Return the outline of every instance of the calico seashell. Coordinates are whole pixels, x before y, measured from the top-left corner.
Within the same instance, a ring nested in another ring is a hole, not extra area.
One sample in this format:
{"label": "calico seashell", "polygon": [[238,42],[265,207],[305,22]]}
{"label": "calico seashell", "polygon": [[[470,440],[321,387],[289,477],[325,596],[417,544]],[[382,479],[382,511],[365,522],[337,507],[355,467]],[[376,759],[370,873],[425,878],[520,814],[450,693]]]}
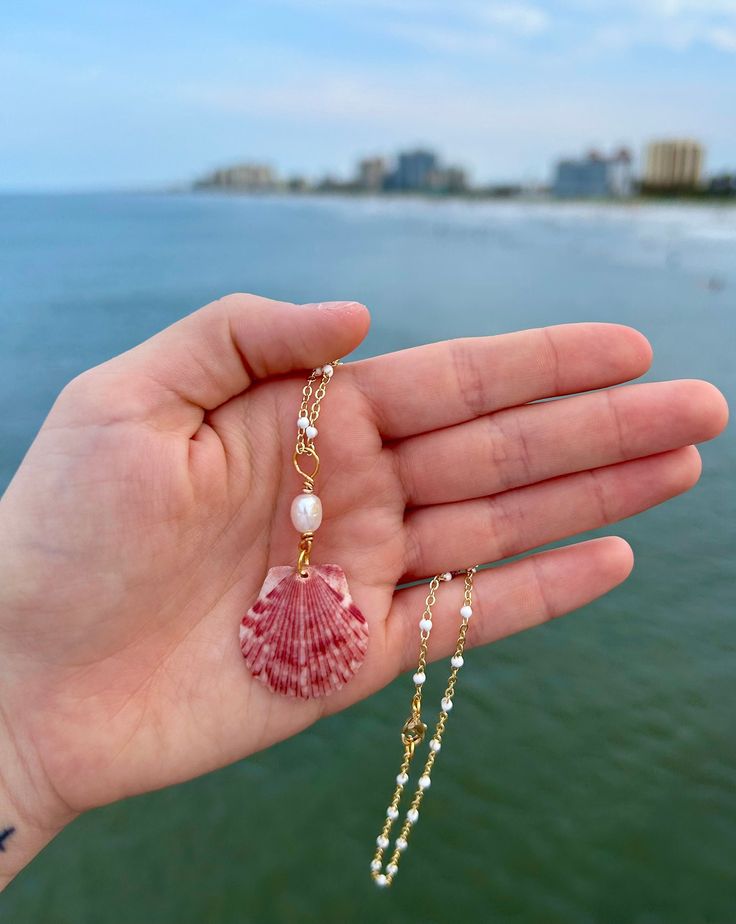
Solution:
{"label": "calico seashell", "polygon": [[302,577],[292,566],[280,566],[270,569],[258,598],[243,618],[240,628],[241,649],[250,672],[273,692],[307,699],[327,695],[339,689],[352,678],[364,659],[368,645],[368,626],[362,613],[352,601],[344,572],[336,565],[308,566],[306,576]]}

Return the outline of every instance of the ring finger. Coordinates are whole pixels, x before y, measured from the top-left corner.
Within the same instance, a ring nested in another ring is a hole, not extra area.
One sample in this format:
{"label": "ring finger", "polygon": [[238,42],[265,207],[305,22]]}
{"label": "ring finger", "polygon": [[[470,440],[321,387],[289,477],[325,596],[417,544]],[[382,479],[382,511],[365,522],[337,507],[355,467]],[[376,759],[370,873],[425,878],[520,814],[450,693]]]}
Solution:
{"label": "ring finger", "polygon": [[691,446],[667,453],[566,476],[484,498],[416,509],[406,517],[409,557],[402,582],[423,578],[443,570],[456,570],[476,562],[495,562],[583,532],[604,526],[638,513],[689,489],[697,480],[701,469],[698,450]]}

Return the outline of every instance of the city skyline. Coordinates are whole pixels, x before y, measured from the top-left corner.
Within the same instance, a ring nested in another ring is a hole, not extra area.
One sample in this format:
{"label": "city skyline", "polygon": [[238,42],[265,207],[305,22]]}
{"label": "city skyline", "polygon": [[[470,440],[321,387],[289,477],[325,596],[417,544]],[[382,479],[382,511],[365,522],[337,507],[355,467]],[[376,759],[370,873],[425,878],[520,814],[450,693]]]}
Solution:
{"label": "city skyline", "polygon": [[507,183],[503,184],[475,184],[460,162],[449,163],[438,151],[427,148],[404,149],[389,155],[370,155],[357,160],[350,177],[339,177],[330,172],[321,177],[310,177],[304,174],[281,175],[271,164],[246,161],[221,166],[198,177],[191,186],[194,190],[211,189],[234,192],[325,192],[389,194],[406,192],[462,196],[505,198],[512,196],[549,194],[556,198],[596,198],[625,199],[637,196],[691,196],[729,198],[736,196],[736,170],[715,174],[705,169],[707,151],[697,138],[651,138],[637,166],[632,151],[624,145],[610,150],[591,149],[575,157],[558,158],[553,165],[550,182],[542,184]]}
{"label": "city skyline", "polygon": [[69,2],[62,8],[46,0],[6,10],[0,42],[6,129],[0,148],[0,186],[6,189],[136,187],[185,181],[207,167],[238,160],[245,150],[254,160],[275,162],[284,173],[324,174],[330,169],[345,177],[362,153],[419,145],[459,154],[476,182],[548,181],[551,160],[593,147],[608,148],[626,144],[639,151],[651,136],[685,135],[700,138],[709,150],[709,167],[716,173],[733,169],[736,158],[732,85],[736,82],[736,3],[730,0],[659,0],[643,5],[630,0],[539,2],[460,0],[258,0],[246,4],[223,0],[214,16],[191,5]]}

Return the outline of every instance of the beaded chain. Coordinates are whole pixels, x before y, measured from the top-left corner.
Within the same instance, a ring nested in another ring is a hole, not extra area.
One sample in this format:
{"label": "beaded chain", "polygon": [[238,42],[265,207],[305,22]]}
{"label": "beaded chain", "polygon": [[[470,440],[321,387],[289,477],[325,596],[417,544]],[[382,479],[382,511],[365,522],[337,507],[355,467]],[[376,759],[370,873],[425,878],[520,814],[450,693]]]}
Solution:
{"label": "beaded chain", "polygon": [[[318,434],[316,423],[320,413],[322,399],[325,397],[327,387],[333,376],[335,367],[339,364],[339,359],[320,367],[315,368],[310,374],[302,391],[302,398],[297,423],[297,438],[294,456],[294,463],[299,473],[304,479],[304,492],[309,493],[313,490],[315,477],[319,466],[319,458],[314,445],[314,440]],[[315,468],[310,474],[303,472],[298,462],[301,455],[308,455],[312,457]]]}
{"label": "beaded chain", "polygon": [[464,574],[464,597],[460,612],[461,622],[454,654],[450,659],[451,671],[441,703],[441,709],[433,735],[429,742],[429,751],[415,792],[399,835],[395,841],[394,849],[383,872],[384,853],[390,847],[389,835],[394,822],[399,817],[399,805],[409,777],[408,772],[417,746],[424,738],[427,728],[421,717],[422,690],[426,679],[427,650],[432,624],[432,612],[440,583],[450,581],[454,573],[446,572],[431,579],[420,623],[420,646],[417,670],[412,677],[415,688],[411,703],[411,714],[402,728],[401,737],[404,751],[393,795],[386,813],[386,818],[376,841],[377,847],[370,867],[372,880],[380,887],[390,886],[397,873],[402,852],[406,850],[410,834],[419,817],[419,810],[425,791],[430,787],[432,769],[441,746],[443,733],[452,707],[458,673],[464,662],[463,654],[469,621],[472,615],[472,599],[474,567],[454,574]]}

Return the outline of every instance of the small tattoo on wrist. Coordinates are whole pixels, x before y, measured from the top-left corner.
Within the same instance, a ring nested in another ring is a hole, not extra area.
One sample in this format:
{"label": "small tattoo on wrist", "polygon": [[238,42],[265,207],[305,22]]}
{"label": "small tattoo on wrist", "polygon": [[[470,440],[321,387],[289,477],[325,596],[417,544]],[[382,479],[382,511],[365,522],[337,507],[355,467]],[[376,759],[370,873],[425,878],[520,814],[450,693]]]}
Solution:
{"label": "small tattoo on wrist", "polygon": [[16,828],[12,826],[6,827],[0,830],[0,852],[5,852],[6,850],[5,842],[16,832]]}

